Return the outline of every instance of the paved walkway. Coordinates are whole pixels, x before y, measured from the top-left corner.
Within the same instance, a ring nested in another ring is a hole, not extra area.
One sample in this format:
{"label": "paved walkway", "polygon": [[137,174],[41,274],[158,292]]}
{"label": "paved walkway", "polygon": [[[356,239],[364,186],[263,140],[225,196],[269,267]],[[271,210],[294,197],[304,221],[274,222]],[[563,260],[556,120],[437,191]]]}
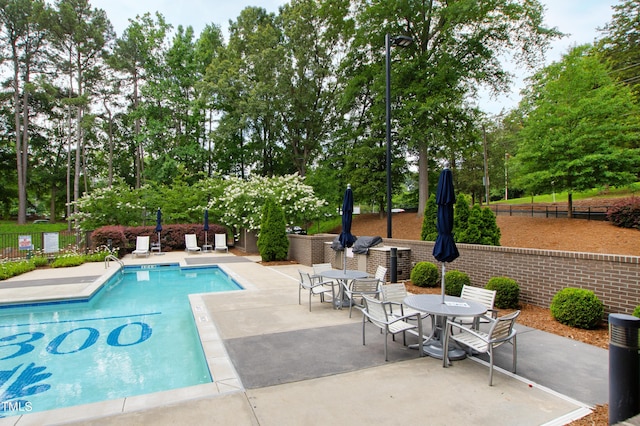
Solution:
{"label": "paved walkway", "polygon": [[[494,386],[488,387],[488,367],[474,358],[455,362],[445,370],[441,361],[430,357],[419,358],[417,352],[389,339],[389,362],[384,362],[383,337],[371,326],[367,328],[367,345],[363,347],[361,337],[361,316],[355,313],[350,320],[347,310],[333,310],[332,305],[313,298],[311,313],[303,292],[302,305],[298,304],[297,269],[311,270],[299,264],[264,268],[255,258],[239,258],[232,255],[168,253],[147,258],[124,258],[124,264],[180,262],[184,265],[216,263],[245,287],[245,291],[198,295],[191,299],[192,308],[214,380],[212,384],[1,419],[0,425],[64,424],[119,425],[141,424],[242,425],[279,425],[428,424],[437,425],[472,424],[487,425],[561,425],[587,414],[591,405],[608,403],[608,351],[518,325],[518,376],[499,369],[494,374]],[[112,262],[107,270],[103,264],[86,264],[76,268],[35,271],[0,283],[0,301],[4,303],[22,298],[68,297],[93,291],[98,280],[85,279],[115,272],[119,264]],[[510,363],[510,348],[498,349],[496,365],[508,367]]]}

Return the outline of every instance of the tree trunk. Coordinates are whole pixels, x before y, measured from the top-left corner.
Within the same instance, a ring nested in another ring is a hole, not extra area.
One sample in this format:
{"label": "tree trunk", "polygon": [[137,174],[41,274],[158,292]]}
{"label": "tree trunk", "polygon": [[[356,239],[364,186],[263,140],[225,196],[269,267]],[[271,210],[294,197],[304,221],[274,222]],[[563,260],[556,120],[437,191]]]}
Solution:
{"label": "tree trunk", "polygon": [[570,219],[574,218],[573,217],[573,207],[572,196],[572,192],[568,192],[568,197],[567,210],[568,208],[567,217]]}
{"label": "tree trunk", "polygon": [[21,139],[20,112],[19,77],[19,66],[16,55],[14,53],[14,77],[13,82],[14,94],[13,98],[15,111],[14,112],[15,138],[16,161],[18,180],[18,224],[26,224],[26,185],[22,159],[23,153],[21,148],[22,144]]}
{"label": "tree trunk", "polygon": [[421,218],[424,214],[426,206],[426,203],[429,197],[428,160],[428,149],[426,145],[421,144],[419,148],[418,166],[419,178],[419,191],[418,211],[417,213]]}

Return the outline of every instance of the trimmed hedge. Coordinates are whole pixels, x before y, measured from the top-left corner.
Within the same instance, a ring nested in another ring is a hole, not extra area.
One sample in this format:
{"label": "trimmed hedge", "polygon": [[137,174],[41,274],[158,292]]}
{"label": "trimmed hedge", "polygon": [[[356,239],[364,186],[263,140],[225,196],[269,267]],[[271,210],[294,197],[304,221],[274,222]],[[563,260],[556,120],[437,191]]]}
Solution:
{"label": "trimmed hedge", "polygon": [[559,291],[552,300],[550,308],[552,317],[561,323],[569,326],[584,329],[591,329],[595,328],[601,323],[604,313],[604,305],[597,297],[593,291],[585,289],[568,287]]}
{"label": "trimmed hedge", "polygon": [[517,309],[519,302],[519,286],[515,280],[507,277],[492,277],[485,286],[486,289],[492,290],[496,290],[496,295],[494,304],[497,309]]}
{"label": "trimmed hedge", "polygon": [[464,285],[471,285],[471,281],[467,273],[455,270],[445,272],[445,294],[447,295],[459,297],[461,294],[462,289]]}
{"label": "trimmed hedge", "polygon": [[410,279],[413,284],[420,287],[436,287],[438,284],[438,280],[439,276],[438,269],[436,265],[430,262],[423,261],[417,263],[412,270],[410,275]]}
{"label": "trimmed hedge", "polygon": [[[97,248],[101,246],[108,246],[108,239],[112,240],[112,247],[119,249],[121,256],[135,249],[137,236],[150,236],[150,243],[157,243],[157,234],[154,226],[138,226],[134,227],[116,226],[107,226],[99,228],[93,231],[92,235],[93,249]],[[209,224],[209,231],[205,232],[203,228],[203,224],[171,224],[164,225],[160,237],[161,247],[162,251],[185,250],[184,234],[196,234],[198,245],[201,246],[205,243],[205,234],[207,243],[212,244],[214,240],[214,234],[227,234],[227,230],[224,226],[213,224]]]}

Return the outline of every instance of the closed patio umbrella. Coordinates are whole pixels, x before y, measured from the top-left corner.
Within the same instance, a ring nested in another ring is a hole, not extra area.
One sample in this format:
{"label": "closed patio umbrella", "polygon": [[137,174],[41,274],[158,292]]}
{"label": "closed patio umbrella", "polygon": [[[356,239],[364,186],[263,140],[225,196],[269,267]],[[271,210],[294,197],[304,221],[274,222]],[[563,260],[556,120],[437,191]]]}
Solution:
{"label": "closed patio umbrella", "polygon": [[159,209],[158,207],[156,221],[156,226],[155,230],[157,233],[158,237],[158,241],[157,241],[159,249],[161,247],[160,244],[160,234],[162,230],[162,215],[160,207]]}
{"label": "closed patio umbrella", "polygon": [[356,240],[356,237],[351,234],[351,230],[353,209],[353,195],[351,185],[348,184],[343,200],[342,213],[342,229],[339,237],[339,241],[344,250],[344,269],[346,272],[346,248],[351,247]]}
{"label": "closed patio umbrella", "polygon": [[437,213],[437,221],[436,225],[438,234],[433,250],[433,255],[438,261],[442,262],[442,277],[441,284],[442,302],[444,305],[445,295],[445,263],[451,262],[460,256],[452,234],[454,222],[454,212],[455,196],[452,176],[452,172],[446,167],[441,173],[439,178],[436,195]]}
{"label": "closed patio umbrella", "polygon": [[204,212],[204,224],[203,228],[205,232],[205,245],[209,244],[208,243],[207,241],[209,226],[209,220],[208,209],[205,209]]}

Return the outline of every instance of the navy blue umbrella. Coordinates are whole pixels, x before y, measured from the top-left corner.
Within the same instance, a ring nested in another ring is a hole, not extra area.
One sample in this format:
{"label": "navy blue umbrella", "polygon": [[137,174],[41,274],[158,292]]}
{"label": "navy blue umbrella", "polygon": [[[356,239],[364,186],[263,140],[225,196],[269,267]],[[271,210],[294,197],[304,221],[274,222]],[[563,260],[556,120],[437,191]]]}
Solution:
{"label": "navy blue umbrella", "polygon": [[436,195],[436,203],[438,207],[436,224],[438,235],[433,250],[433,255],[438,261],[442,262],[442,279],[441,283],[442,289],[442,303],[444,303],[445,289],[445,262],[451,262],[460,256],[452,234],[454,222],[454,205],[456,200],[454,190],[453,180],[451,171],[445,168],[441,173],[439,178]]}
{"label": "navy blue umbrella", "polygon": [[346,271],[346,248],[351,247],[356,240],[356,237],[351,234],[351,230],[353,209],[353,195],[350,184],[348,184],[343,200],[342,213],[342,230],[339,236],[339,241],[344,250],[344,268]]}
{"label": "navy blue umbrella", "polygon": [[207,241],[209,226],[209,220],[208,209],[205,209],[204,214],[204,226],[203,228],[205,232],[205,245],[207,245]]}
{"label": "navy blue umbrella", "polygon": [[160,247],[160,233],[162,230],[162,215],[161,210],[159,207],[157,211],[156,223],[156,227],[155,231],[157,232],[158,236],[158,247]]}

